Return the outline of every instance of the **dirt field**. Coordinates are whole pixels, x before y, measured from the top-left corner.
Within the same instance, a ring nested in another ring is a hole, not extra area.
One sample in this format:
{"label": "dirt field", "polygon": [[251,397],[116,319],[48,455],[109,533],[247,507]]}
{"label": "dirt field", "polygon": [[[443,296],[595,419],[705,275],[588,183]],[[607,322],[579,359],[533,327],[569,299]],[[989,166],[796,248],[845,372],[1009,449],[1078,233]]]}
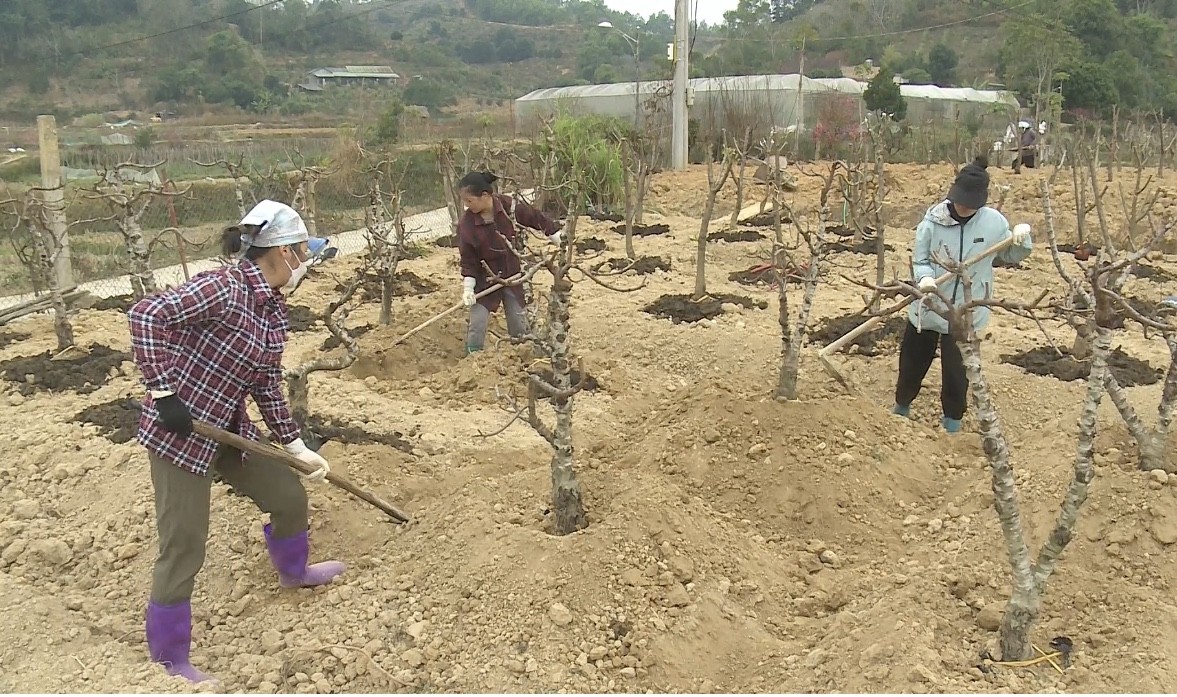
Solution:
{"label": "dirt field", "polygon": [[[1034,640],[1041,647],[1060,634],[1075,641],[1074,666],[1062,676],[1048,668],[980,670],[981,655],[994,647],[993,616],[1009,593],[1007,564],[975,422],[966,416],[964,435],[948,437],[938,430],[939,367],[934,367],[909,421],[889,415],[896,365],[895,337],[882,334],[837,362],[867,397],[848,397],[819,369],[813,345],[802,358],[802,400],[773,402],[780,343],[774,291],[727,280],[767,256],[768,241],[712,244],[709,253],[709,290],[761,301],[694,324],[673,324],[641,310],[663,294],[691,292],[696,218],[706,179],[697,171],[658,177],[647,223],[666,223],[670,232],[636,239],[638,251],[670,263],[636,293],[616,294],[584,281],[575,288],[573,347],[598,385],[575,399],[575,440],[591,526],[563,539],[546,534],[550,450],[520,423],[487,439],[509,416],[495,405],[495,390],[517,382],[522,352],[506,346],[462,359],[465,319],[458,313],[402,345],[381,352],[390,339],[456,301],[460,290],[454,249],[442,247],[401,267],[427,282],[397,300],[395,326],[367,331],[354,369],[311,379],[312,411],[349,436],[322,448],[333,468],[395,501],[415,518],[403,527],[328,485],[311,486],[313,557],[342,559],[351,566],[339,583],[318,590],[280,591],[261,539],[262,516],[245,500],[217,487],[208,555],[195,595],[195,662],[219,677],[228,691],[416,692],[675,691],[710,692],[1172,692],[1177,689],[1177,608],[1174,604],[1177,479],[1135,471],[1133,445],[1108,399],[1101,411],[1096,480],[1073,541],[1053,578]],[[0,413],[9,450],[0,465],[0,685],[4,691],[187,691],[147,661],[142,620],[154,554],[152,497],[145,456],[132,440],[134,413],[118,401],[141,393],[132,364],[98,350],[84,367],[64,365],[30,384],[17,360],[54,347],[47,318],[8,328],[0,344]],[[1027,530],[1036,546],[1052,526],[1071,467],[1082,382],[1029,374],[1001,357],[1047,345],[1032,322],[995,313],[983,353],[1015,458]],[[950,182],[951,167],[892,167],[890,262],[905,275],[914,223]],[[844,252],[817,297],[818,323],[859,309],[860,290],[841,278],[873,275],[874,257]],[[1014,176],[994,167],[994,188],[1011,185],[1005,209],[1013,222],[1030,222],[1043,241],[1038,171]],[[998,295],[1023,298],[1060,286],[1041,245],[1023,268],[997,271]],[[79,314],[74,331],[88,346],[129,350],[125,320],[110,309]],[[1124,354],[1162,369],[1168,352],[1132,324],[1116,338]],[[318,352],[328,333],[313,325],[293,336],[286,358],[290,366]],[[1177,276],[1130,280],[1127,294],[1153,302],[1177,292]],[[579,237],[605,241],[601,261],[622,255],[622,238],[609,223],[582,222]],[[1153,371],[1130,365],[1144,385],[1130,389],[1137,407],[1151,418],[1160,392]],[[317,274],[291,300],[298,307],[324,304],[336,281]],[[1060,188],[1055,205],[1066,242],[1074,232],[1073,199]],[[811,205],[820,183],[801,176],[798,209]],[[371,301],[351,315],[351,326],[375,323],[378,307]],[[1073,338],[1055,322],[1046,325],[1054,340],[1065,347]],[[1172,207],[1177,178],[1168,177],[1162,207]],[[1164,257],[1152,266],[1177,273],[1177,261]],[[41,387],[68,383],[82,389],[45,392]]]}

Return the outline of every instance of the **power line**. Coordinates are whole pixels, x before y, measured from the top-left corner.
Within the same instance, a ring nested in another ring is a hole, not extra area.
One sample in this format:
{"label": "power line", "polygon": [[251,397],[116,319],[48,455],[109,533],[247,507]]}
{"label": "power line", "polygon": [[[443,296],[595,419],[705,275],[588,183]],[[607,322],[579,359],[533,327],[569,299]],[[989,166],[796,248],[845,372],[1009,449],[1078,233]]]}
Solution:
{"label": "power line", "polygon": [[[882,38],[922,32],[962,25],[995,16],[1002,15],[1013,10],[1033,4],[1038,0],[1024,0],[1024,1],[1006,8],[940,24],[894,31],[850,36],[816,37],[808,40],[812,41],[840,41],[875,38]],[[777,41],[775,38],[730,37],[723,37],[721,41],[737,41],[754,42]]]}
{"label": "power line", "polygon": [[285,0],[268,0],[261,4],[252,6],[246,9],[212,18],[188,25],[157,33],[138,37],[86,50],[73,52],[65,55],[73,56],[78,55],[84,55],[142,42],[174,34],[207,25],[216,23],[234,17],[243,15],[282,3]]}

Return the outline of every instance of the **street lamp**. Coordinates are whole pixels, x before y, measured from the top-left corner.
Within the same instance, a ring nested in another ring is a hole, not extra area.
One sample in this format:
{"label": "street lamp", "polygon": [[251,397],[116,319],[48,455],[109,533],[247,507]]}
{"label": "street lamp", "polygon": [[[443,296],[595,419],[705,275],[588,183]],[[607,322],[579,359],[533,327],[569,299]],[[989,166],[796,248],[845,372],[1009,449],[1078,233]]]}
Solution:
{"label": "street lamp", "polygon": [[640,91],[641,72],[640,65],[640,48],[639,41],[635,38],[630,36],[621,30],[616,28],[608,21],[601,21],[597,26],[604,29],[610,29],[621,35],[630,45],[633,52],[635,63],[635,76],[634,80],[635,102],[635,114],[634,118],[635,130],[640,129],[642,113]]}

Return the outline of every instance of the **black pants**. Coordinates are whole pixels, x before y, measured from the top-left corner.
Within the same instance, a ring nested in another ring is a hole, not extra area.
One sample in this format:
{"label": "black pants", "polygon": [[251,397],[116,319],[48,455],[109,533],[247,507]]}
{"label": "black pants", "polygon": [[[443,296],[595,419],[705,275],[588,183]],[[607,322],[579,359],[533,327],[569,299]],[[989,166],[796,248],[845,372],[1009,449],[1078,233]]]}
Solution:
{"label": "black pants", "polygon": [[1015,156],[1011,168],[1016,170],[1020,165],[1034,170],[1036,161],[1036,154],[1031,151],[1023,151],[1020,157],[1020,164],[1018,156]]}
{"label": "black pants", "polygon": [[925,330],[920,332],[908,321],[901,344],[899,358],[899,374],[895,394],[896,405],[906,406],[911,404],[921,391],[922,383],[936,355],[937,346],[940,350],[942,379],[941,402],[944,416],[958,420],[963,419],[967,406],[968,381],[960,351],[951,335]]}

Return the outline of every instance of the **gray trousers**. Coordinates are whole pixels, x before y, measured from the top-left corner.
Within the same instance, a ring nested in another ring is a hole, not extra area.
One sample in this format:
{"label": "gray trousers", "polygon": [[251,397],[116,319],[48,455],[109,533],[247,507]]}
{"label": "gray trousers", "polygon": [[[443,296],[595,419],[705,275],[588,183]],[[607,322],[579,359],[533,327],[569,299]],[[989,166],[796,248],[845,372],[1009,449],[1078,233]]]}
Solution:
{"label": "gray trousers", "polygon": [[[149,458],[154,489],[159,551],[153,574],[151,599],[159,604],[169,605],[191,599],[196,577],[203,565],[209,528],[212,477],[193,474],[149,452]],[[239,451],[221,445],[211,465],[226,483],[250,499],[264,512],[269,513],[273,536],[282,539],[308,530],[307,493],[297,474],[286,465],[268,458],[250,456],[247,464],[243,464]]]}
{"label": "gray trousers", "polygon": [[[528,332],[528,325],[525,306],[518,298],[515,293],[503,291],[502,296],[502,306],[505,311],[509,335],[513,338],[520,338]],[[467,352],[479,351],[483,349],[491,313],[481,304],[475,303],[470,310],[469,322],[466,343]]]}

